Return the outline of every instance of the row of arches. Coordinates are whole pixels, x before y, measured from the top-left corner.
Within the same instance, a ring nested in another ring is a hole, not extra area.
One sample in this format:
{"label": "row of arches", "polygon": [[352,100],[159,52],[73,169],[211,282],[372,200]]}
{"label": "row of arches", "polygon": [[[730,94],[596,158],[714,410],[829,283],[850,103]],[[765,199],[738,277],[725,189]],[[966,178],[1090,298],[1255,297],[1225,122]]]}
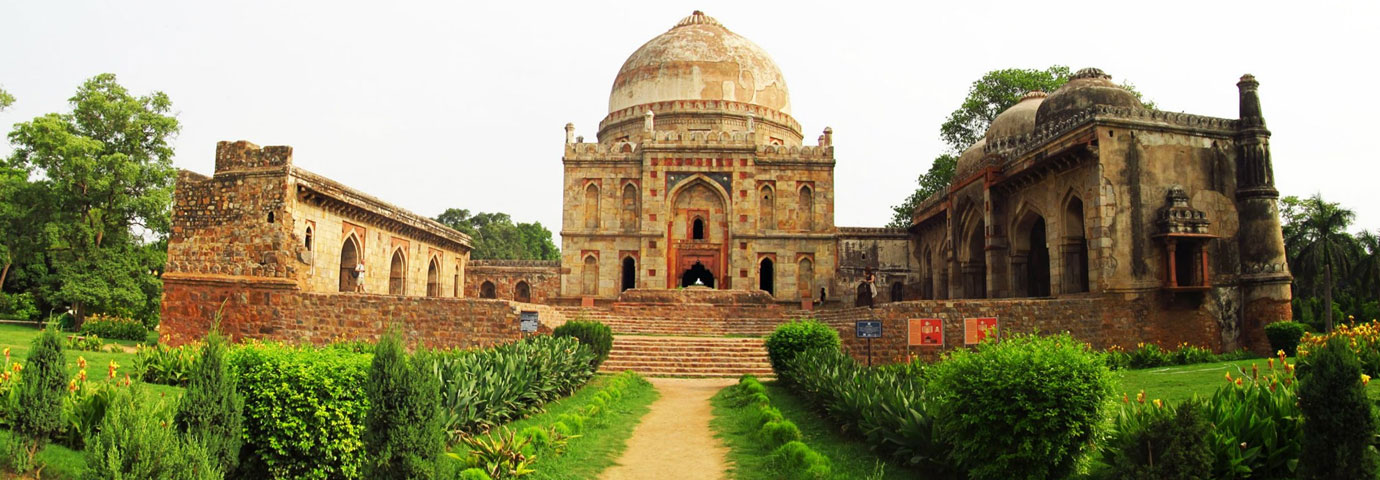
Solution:
{"label": "row of arches", "polygon": [[[776,197],[774,187],[770,184],[764,184],[759,189],[759,199],[758,212],[759,228],[765,230],[778,228],[776,212]],[[815,230],[814,213],[814,191],[808,184],[799,186],[797,194],[796,225],[799,230]]]}
{"label": "row of arches", "polygon": [[[518,302],[531,303],[531,288],[529,283],[524,280],[520,280],[514,284],[513,291],[513,300]],[[479,297],[487,299],[497,299],[496,285],[493,281],[485,280],[480,285]]]}
{"label": "row of arches", "polygon": [[[339,276],[339,292],[364,292],[363,276],[364,272],[361,249],[355,237],[352,233],[343,240],[340,253]],[[405,295],[408,282],[407,254],[403,248],[396,248],[390,258],[388,280],[388,295]],[[434,256],[428,260],[425,295],[429,297],[442,297],[440,275],[440,260]],[[453,283],[453,296],[459,297],[459,274],[456,273]],[[309,229],[306,239],[310,248],[311,233]]]}
{"label": "row of arches", "polygon": [[[619,227],[626,232],[634,232],[640,230],[640,192],[635,184],[627,183],[622,188],[619,218]],[[796,225],[799,230],[815,230],[815,191],[808,183],[799,187],[797,192]],[[775,188],[770,184],[764,184],[759,189],[758,221],[760,229],[778,229]],[[583,206],[584,227],[591,230],[601,228],[601,203],[600,186],[593,181],[585,186]]]}
{"label": "row of arches", "polygon": [[[636,185],[628,183],[622,188],[619,221],[619,227],[625,232],[637,232],[640,228],[640,194]],[[601,229],[600,200],[600,190],[598,185],[592,182],[586,186],[584,193],[583,212],[585,229]]]}
{"label": "row of arches", "polygon": [[[599,261],[595,255],[586,255],[583,260],[580,291],[582,295],[591,296],[598,295],[599,278]],[[776,262],[770,257],[764,257],[758,261],[758,288],[772,295],[776,295]],[[814,289],[814,265],[812,259],[806,257],[799,260],[797,267],[797,287],[805,298],[810,298]],[[620,261],[619,292],[638,287],[637,267],[637,260],[632,256],[626,256]],[[699,263],[681,274],[681,287],[693,285],[697,282],[714,289],[716,280],[712,274]]]}

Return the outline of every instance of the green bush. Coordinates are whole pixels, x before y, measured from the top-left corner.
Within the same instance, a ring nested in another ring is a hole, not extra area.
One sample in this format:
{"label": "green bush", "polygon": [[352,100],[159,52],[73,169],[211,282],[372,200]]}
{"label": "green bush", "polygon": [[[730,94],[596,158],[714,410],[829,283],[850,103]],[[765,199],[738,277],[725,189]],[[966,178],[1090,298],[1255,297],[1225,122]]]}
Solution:
{"label": "green bush", "polygon": [[441,403],[443,414],[443,428],[453,440],[467,433],[481,432],[536,411],[548,401],[565,396],[587,383],[594,373],[594,353],[575,338],[538,335],[517,342],[483,350],[454,350],[425,352],[434,372],[441,381]]}
{"label": "green bush", "polygon": [[483,470],[479,468],[469,468],[460,472],[457,480],[492,480],[492,478]]}
{"label": "green bush", "polygon": [[114,382],[91,382],[78,380],[69,384],[69,388],[75,388],[64,397],[62,413],[63,431],[55,438],[55,442],[79,451],[98,433],[111,403],[120,387]]}
{"label": "green bush", "polygon": [[798,427],[792,422],[788,420],[781,420],[779,421],[770,421],[763,424],[758,431],[758,435],[761,441],[770,446],[775,446],[784,444],[791,441],[801,440],[802,436]]}
{"label": "green bush", "polygon": [[244,432],[240,471],[246,478],[356,478],[360,476],[364,453],[361,437],[369,404],[361,386],[365,384],[371,357],[337,350],[286,346],[269,343],[245,344],[231,351],[230,361],[239,378],[239,388],[244,396]]}
{"label": "green bush", "polygon": [[1292,357],[1297,356],[1297,348],[1306,330],[1306,326],[1301,323],[1289,321],[1269,323],[1265,327],[1265,332],[1271,346],[1271,351],[1284,351],[1287,356]]}
{"label": "green bush", "polygon": [[595,355],[594,366],[596,370],[608,357],[613,344],[613,334],[610,327],[597,321],[571,321],[553,329],[552,335],[558,337],[574,337],[582,344],[588,346]]}
{"label": "green bush", "polygon": [[1282,366],[1278,368],[1270,367],[1263,371],[1253,368],[1251,374],[1238,370],[1239,376],[1227,375],[1227,383],[1213,394],[1206,403],[1209,421],[1214,427],[1212,435],[1215,460],[1212,478],[1294,478],[1295,467],[1299,459],[1302,421],[1291,367]]}
{"label": "green bush", "polygon": [[68,335],[66,342],[66,348],[82,351],[94,351],[98,352],[103,350],[105,345],[99,336],[93,334],[89,335]]}
{"label": "green bush", "polygon": [[812,319],[794,321],[778,326],[766,340],[765,344],[773,370],[780,376],[786,367],[786,362],[803,351],[814,348],[831,348],[838,349],[841,344],[838,332],[824,323]]}
{"label": "green bush", "polygon": [[140,409],[144,396],[137,384],[133,388],[121,389],[115,395],[98,434],[91,439],[85,451],[86,470],[81,477],[86,480],[143,479],[207,480],[225,478],[202,443],[181,439],[169,422],[170,415],[160,402]]}
{"label": "green bush", "polygon": [[1298,403],[1303,415],[1301,451],[1298,468],[1299,479],[1360,478],[1372,479],[1377,477],[1377,461],[1375,449],[1371,447],[1376,431],[1376,420],[1363,384],[1361,363],[1342,337],[1333,337],[1320,349],[1310,352],[1306,365],[1302,368],[1298,391]]}
{"label": "green bush", "polygon": [[1080,457],[1096,436],[1096,427],[1102,420],[1102,408],[1112,390],[1112,377],[1101,355],[1090,351],[1088,346],[1066,334],[1052,336],[1014,335],[999,342],[984,342],[974,351],[958,350],[928,370],[931,378],[926,391],[932,393],[936,411],[935,422],[945,440],[952,445],[951,459],[972,478],[1063,478],[1072,473]]}
{"label": "green bush", "polygon": [[192,344],[183,345],[178,347],[168,347],[160,344],[151,347],[145,346],[137,346],[134,370],[144,382],[175,386],[186,386],[199,356],[201,355],[199,346]]}
{"label": "green bush", "polygon": [[62,428],[63,399],[67,394],[68,380],[61,338],[53,325],[42,331],[32,342],[28,358],[22,370],[17,388],[17,407],[11,416],[11,428],[17,434],[27,440],[30,459],[55,436],[59,434]]}
{"label": "green bush", "polygon": [[127,318],[98,314],[94,314],[87,317],[81,325],[81,334],[94,334],[104,338],[138,341],[146,341],[148,330],[141,321]]}
{"label": "green bush", "polygon": [[0,291],[0,318],[19,320],[32,320],[39,317],[40,312],[32,294],[28,292],[9,294]]}
{"label": "green bush", "polygon": [[1198,400],[1190,400],[1176,407],[1160,404],[1129,403],[1123,406],[1102,449],[1102,459],[1107,466],[1105,478],[1148,480],[1207,480],[1211,478],[1215,456],[1210,442],[1212,426],[1206,419],[1206,413]]}
{"label": "green bush", "polygon": [[775,463],[784,469],[788,478],[794,480],[821,480],[830,478],[831,470],[828,458],[812,449],[807,445],[797,440],[786,443],[777,448],[772,454]]}
{"label": "green bush", "polygon": [[435,469],[437,458],[443,448],[444,440],[439,411],[439,380],[430,370],[430,362],[410,360],[403,348],[399,334],[395,330],[385,335],[377,345],[365,387],[371,407],[366,418],[363,440],[366,451],[365,477],[373,479],[401,479],[428,478]]}
{"label": "green bush", "polygon": [[173,420],[178,430],[190,440],[200,443],[217,469],[232,476],[238,466],[242,439],[244,397],[239,393],[237,379],[226,360],[228,341],[216,327],[207,335],[204,345],[193,366],[185,393],[180,400]]}

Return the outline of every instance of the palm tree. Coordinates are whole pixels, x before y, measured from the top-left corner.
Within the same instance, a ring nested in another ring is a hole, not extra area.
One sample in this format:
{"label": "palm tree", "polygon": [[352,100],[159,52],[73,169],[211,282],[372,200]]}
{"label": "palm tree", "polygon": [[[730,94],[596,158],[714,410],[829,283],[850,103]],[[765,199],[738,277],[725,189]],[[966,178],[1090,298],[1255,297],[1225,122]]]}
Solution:
{"label": "palm tree", "polygon": [[1288,249],[1296,252],[1297,272],[1305,276],[1315,276],[1321,272],[1323,276],[1325,331],[1331,331],[1333,326],[1333,298],[1334,276],[1344,275],[1350,266],[1349,248],[1352,242],[1351,236],[1345,231],[1356,215],[1351,210],[1342,208],[1336,203],[1325,202],[1318,193],[1302,202],[1303,211],[1297,229],[1292,229],[1285,243],[1294,247]]}
{"label": "palm tree", "polygon": [[1355,274],[1358,278],[1360,284],[1369,288],[1371,293],[1376,295],[1375,299],[1380,302],[1380,232],[1363,231],[1355,238],[1358,244],[1357,261]]}

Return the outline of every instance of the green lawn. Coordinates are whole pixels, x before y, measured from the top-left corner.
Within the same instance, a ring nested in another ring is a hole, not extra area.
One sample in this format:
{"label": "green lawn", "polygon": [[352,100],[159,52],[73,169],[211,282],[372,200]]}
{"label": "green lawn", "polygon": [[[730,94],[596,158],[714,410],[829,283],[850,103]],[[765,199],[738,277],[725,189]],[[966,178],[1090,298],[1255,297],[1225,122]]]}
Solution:
{"label": "green lawn", "polygon": [[[134,369],[136,356],[132,351],[104,352],[82,351],[64,348],[64,354],[67,360],[66,365],[70,377],[78,373],[77,363],[79,358],[85,358],[87,365],[88,381],[101,382],[107,381],[109,365],[112,360],[117,364],[117,379],[123,379],[125,374],[135,375]],[[10,363],[24,363],[27,358],[33,339],[37,337],[41,330],[29,325],[0,324],[0,350],[10,348]],[[146,392],[162,396],[181,396],[182,388],[163,385],[147,384]],[[113,344],[131,349],[140,342],[121,340],[104,340],[108,345]],[[63,332],[64,338],[72,333]],[[9,364],[3,368],[12,368]]]}
{"label": "green lawn", "polygon": [[[839,426],[821,417],[804,402],[776,381],[764,382],[772,405],[780,411],[785,419],[795,423],[802,433],[803,442],[819,453],[829,458],[833,479],[909,479],[919,477],[919,472],[904,468],[877,456],[863,439],[841,432]],[[728,459],[732,464],[729,474],[733,478],[741,480],[766,480],[783,478],[783,473],[771,462],[771,449],[764,447],[754,434],[757,430],[755,408],[740,408],[726,396],[734,387],[728,387],[718,393],[712,400],[715,416],[710,425],[730,449]]]}
{"label": "green lawn", "polygon": [[[627,447],[627,441],[636,426],[649,410],[649,405],[660,396],[651,384],[629,385],[621,398],[608,404],[603,413],[586,421],[579,437],[569,440],[564,452],[560,455],[540,454],[533,467],[537,472],[523,478],[538,479],[583,479],[596,478],[600,472],[611,466]],[[546,411],[504,426],[517,432],[531,426],[548,426],[555,422],[558,416],[565,413],[575,413],[598,394],[610,376],[599,375],[569,397],[553,401],[545,405]],[[464,447],[453,450],[458,454],[465,455]]]}
{"label": "green lawn", "polygon": [[[1267,359],[1254,359],[1146,369],[1126,370],[1115,373],[1121,376],[1115,395],[1118,401],[1124,393],[1133,400],[1141,390],[1146,392],[1147,401],[1154,399],[1161,399],[1167,402],[1176,403],[1196,395],[1200,398],[1210,397],[1215,391],[1226,384],[1225,376],[1229,371],[1233,377],[1250,376],[1253,363],[1263,372],[1267,370]],[[1366,390],[1371,399],[1380,399],[1380,382],[1372,382]],[[1277,358],[1274,367],[1281,368]],[[1289,358],[1289,363],[1295,363],[1295,358]]]}

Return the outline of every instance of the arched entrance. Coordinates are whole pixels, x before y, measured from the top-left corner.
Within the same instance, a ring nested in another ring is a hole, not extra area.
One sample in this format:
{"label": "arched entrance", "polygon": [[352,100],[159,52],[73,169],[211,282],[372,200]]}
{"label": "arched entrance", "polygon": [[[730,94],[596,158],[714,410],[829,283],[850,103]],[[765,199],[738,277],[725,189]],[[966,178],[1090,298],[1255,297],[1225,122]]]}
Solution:
{"label": "arched entrance", "polygon": [[1084,224],[1084,206],[1082,200],[1075,196],[1069,198],[1064,211],[1064,240],[1061,252],[1063,259],[1064,292],[1085,292],[1089,291],[1090,278],[1088,244],[1085,233]]}
{"label": "arched entrance", "polygon": [[432,297],[438,297],[441,295],[441,291],[439,277],[439,266],[437,261],[434,257],[429,263],[427,277],[427,296]]}
{"label": "arched entrance", "polygon": [[590,255],[585,257],[581,281],[581,289],[582,295],[589,296],[594,296],[598,294],[599,273],[598,272],[598,261],[595,256]]}
{"label": "arched entrance", "polygon": [[484,281],[480,287],[480,298],[488,299],[492,299],[496,298],[496,290],[495,286],[492,282],[488,281]]}
{"label": "arched entrance", "polygon": [[518,281],[514,288],[514,300],[519,302],[530,303],[531,301],[530,285],[525,281]]}
{"label": "arched entrance", "polygon": [[713,273],[700,262],[696,262],[682,275],[681,282],[681,287],[689,287],[698,285],[713,288],[715,287],[715,278]]}
{"label": "arched entrance", "polygon": [[891,287],[891,291],[890,302],[899,302],[904,300],[904,280],[898,279],[894,281]]}
{"label": "arched entrance", "polygon": [[403,250],[399,249],[394,252],[390,263],[389,290],[389,295],[405,295],[405,284],[406,268]]}
{"label": "arched entrance", "polygon": [[758,275],[759,281],[759,288],[769,294],[774,296],[774,282],[775,278],[774,263],[771,258],[763,258],[760,263]]}
{"label": "arched entrance", "polygon": [[357,244],[353,235],[346,238],[342,246],[340,257],[340,273],[339,292],[354,292],[358,290],[360,282],[359,274],[356,269],[360,265],[359,258],[359,249]]}
{"label": "arched entrance", "polygon": [[622,263],[621,290],[626,290],[636,288],[636,263],[633,257],[629,256],[624,258]]}

